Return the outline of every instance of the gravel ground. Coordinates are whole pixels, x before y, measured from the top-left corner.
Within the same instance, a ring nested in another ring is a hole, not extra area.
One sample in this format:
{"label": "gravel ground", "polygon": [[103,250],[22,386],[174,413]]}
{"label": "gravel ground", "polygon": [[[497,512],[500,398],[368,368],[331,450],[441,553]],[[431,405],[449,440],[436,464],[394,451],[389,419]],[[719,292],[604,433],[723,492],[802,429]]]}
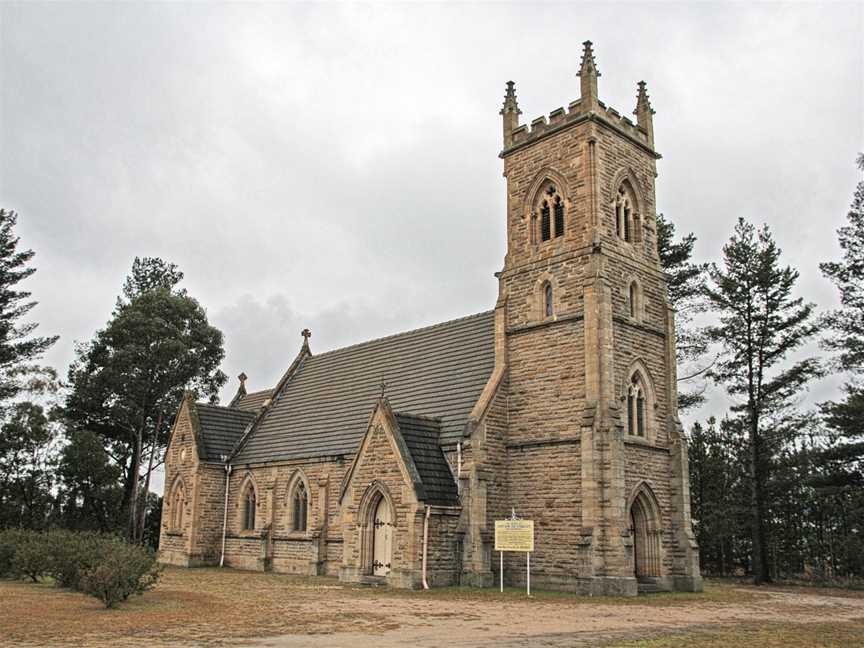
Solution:
{"label": "gravel ground", "polygon": [[131,599],[115,610],[105,610],[96,599],[41,583],[0,581],[0,647],[37,646],[95,648],[143,646],[249,646],[258,648],[305,647],[396,647],[467,646],[507,648],[513,646],[634,646],[652,648],[755,646],[767,648],[864,647],[864,593],[799,588],[771,589],[709,582],[704,594],[664,594],[625,599],[588,599],[565,594],[537,592],[530,600],[519,590],[506,591],[453,588],[420,592],[346,586],[333,579],[298,577],[213,569],[168,569],[156,590]]}

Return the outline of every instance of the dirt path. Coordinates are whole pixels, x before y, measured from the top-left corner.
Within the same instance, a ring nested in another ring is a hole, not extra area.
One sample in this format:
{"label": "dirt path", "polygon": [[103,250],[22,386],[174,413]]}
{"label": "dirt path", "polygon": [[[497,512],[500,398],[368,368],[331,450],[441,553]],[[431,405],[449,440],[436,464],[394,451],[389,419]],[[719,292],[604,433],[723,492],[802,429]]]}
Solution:
{"label": "dirt path", "polygon": [[254,641],[248,644],[257,648],[317,647],[342,648],[373,645],[378,648],[450,646],[505,647],[528,645],[550,647],[607,645],[611,642],[674,634],[715,627],[728,627],[760,623],[793,623],[800,624],[841,622],[864,618],[864,598],[844,598],[805,593],[767,592],[749,603],[695,603],[683,606],[583,604],[575,605],[529,602],[461,601],[464,611],[445,601],[408,601],[400,598],[371,600],[351,599],[351,611],[362,619],[364,615],[383,615],[399,628],[370,636],[368,626],[361,632],[344,632],[322,635],[289,635]]}

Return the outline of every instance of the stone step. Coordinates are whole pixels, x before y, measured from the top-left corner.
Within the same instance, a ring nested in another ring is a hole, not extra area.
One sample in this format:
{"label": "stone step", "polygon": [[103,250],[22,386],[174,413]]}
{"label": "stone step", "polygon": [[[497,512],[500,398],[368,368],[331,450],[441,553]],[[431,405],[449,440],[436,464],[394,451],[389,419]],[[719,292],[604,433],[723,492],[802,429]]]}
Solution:
{"label": "stone step", "polygon": [[658,593],[662,592],[666,590],[659,585],[655,583],[638,583],[638,594],[647,594]]}

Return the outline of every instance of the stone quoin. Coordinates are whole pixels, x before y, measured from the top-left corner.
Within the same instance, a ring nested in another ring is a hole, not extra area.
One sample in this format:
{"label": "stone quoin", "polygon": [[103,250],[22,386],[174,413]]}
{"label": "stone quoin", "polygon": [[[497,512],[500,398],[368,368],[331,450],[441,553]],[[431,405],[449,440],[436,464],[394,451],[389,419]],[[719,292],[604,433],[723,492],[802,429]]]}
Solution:
{"label": "stone quoin", "polygon": [[[499,561],[493,553],[494,523],[512,512],[535,523],[535,550],[531,558],[533,587],[574,591],[590,595],[635,595],[641,589],[701,591],[697,546],[691,529],[687,445],[677,413],[674,319],[657,251],[653,111],[644,81],[637,84],[636,123],[607,106],[597,97],[599,72],[590,41],[585,43],[579,72],[581,99],[521,126],[514,82],[507,83],[503,109],[503,160],[507,191],[507,252],[498,278],[498,298],[491,311],[321,354],[311,352],[311,331],[304,329],[299,353],[273,389],[247,393],[245,373],[228,407],[197,403],[188,395],[177,414],[167,452],[160,560],[178,566],[223,565],[253,570],[337,576],[347,582],[379,582],[409,588],[455,584],[495,586]],[[505,583],[524,585],[524,556],[505,553]]]}

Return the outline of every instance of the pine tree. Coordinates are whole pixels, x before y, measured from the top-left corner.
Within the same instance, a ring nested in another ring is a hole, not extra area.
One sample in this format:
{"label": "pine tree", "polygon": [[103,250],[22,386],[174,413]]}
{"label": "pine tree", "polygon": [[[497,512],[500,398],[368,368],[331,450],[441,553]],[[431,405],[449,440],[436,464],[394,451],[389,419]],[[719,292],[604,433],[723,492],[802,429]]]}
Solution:
{"label": "pine tree", "polygon": [[799,272],[780,264],[781,251],[775,243],[766,225],[759,230],[740,218],[730,240],[723,248],[724,260],[723,268],[713,264],[709,272],[710,283],[705,289],[705,295],[719,315],[719,323],[707,328],[708,338],[720,346],[720,355],[710,374],[737,402],[733,409],[740,417],[748,436],[751,534],[752,540],[752,571],[755,584],[770,581],[766,519],[766,484],[770,476],[772,453],[777,447],[777,438],[771,427],[782,420],[783,412],[811,379],[821,374],[821,365],[813,357],[800,360],[789,366],[780,366],[790,354],[812,338],[817,328],[813,320],[813,305],[792,296]]}
{"label": "pine tree", "polygon": [[32,369],[32,362],[36,360],[57,340],[57,336],[41,337],[32,335],[38,323],[21,321],[38,302],[30,300],[31,292],[17,290],[17,285],[37,271],[29,265],[35,254],[32,249],[19,250],[19,237],[15,235],[14,229],[17,223],[17,214],[13,211],[0,209],[0,408],[22,389],[22,376]]}
{"label": "pine tree", "polygon": [[[848,224],[838,229],[838,238],[843,257],[841,261],[821,263],[820,268],[824,275],[836,285],[840,293],[841,307],[828,313],[824,318],[824,323],[838,334],[824,340],[825,347],[839,352],[839,364],[841,368],[858,374],[864,373],[864,180],[858,183],[847,217]],[[864,154],[859,154],[858,167],[864,172]]]}
{"label": "pine tree", "polygon": [[[864,524],[864,386],[861,379],[864,372],[864,181],[859,181],[847,216],[848,224],[838,229],[838,238],[842,252],[842,261],[820,263],[820,270],[839,288],[841,307],[830,312],[823,318],[823,324],[835,333],[824,339],[823,346],[838,353],[836,364],[838,369],[851,373],[851,381],[844,386],[845,398],[839,402],[830,401],[819,405],[832,442],[817,450],[814,459],[818,469],[811,481],[823,498],[830,498],[841,509],[846,527]],[[860,568],[862,560],[846,560],[844,567],[848,572]],[[857,165],[864,172],[864,154],[858,154]],[[845,535],[844,545],[856,542],[850,533]],[[859,538],[856,546],[861,547],[863,541]]]}

